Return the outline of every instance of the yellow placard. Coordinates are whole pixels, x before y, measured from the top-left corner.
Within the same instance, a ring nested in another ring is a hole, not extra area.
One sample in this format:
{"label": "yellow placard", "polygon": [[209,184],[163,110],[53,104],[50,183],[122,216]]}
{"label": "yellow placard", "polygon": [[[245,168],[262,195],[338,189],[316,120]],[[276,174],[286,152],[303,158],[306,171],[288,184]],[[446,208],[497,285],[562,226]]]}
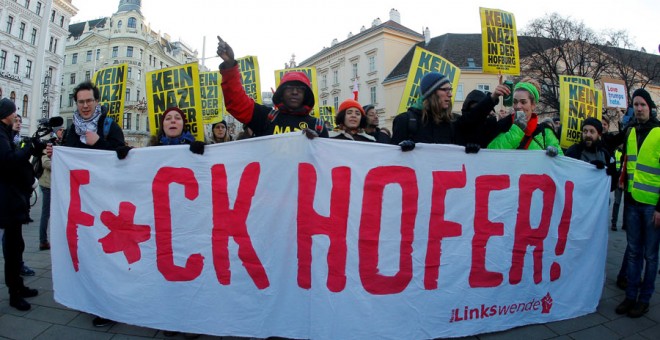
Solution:
{"label": "yellow placard", "polygon": [[582,123],[586,118],[592,117],[601,120],[602,112],[602,91],[580,83],[566,83],[561,90],[560,103],[561,118],[562,126],[560,144],[562,148],[567,148],[581,141]]}
{"label": "yellow placard", "polygon": [[282,78],[286,73],[296,71],[305,73],[309,80],[312,87],[312,91],[314,95],[314,100],[315,104],[311,115],[318,118],[320,115],[319,108],[318,89],[318,85],[316,69],[315,67],[307,67],[303,68],[292,68],[279,70],[275,70],[275,83],[277,88],[280,83]]}
{"label": "yellow placard", "polygon": [[[420,95],[419,86],[424,75],[431,72],[438,72],[448,77],[454,89],[458,88],[458,83],[461,72],[460,68],[440,56],[422,48],[417,46],[415,50],[409,71],[406,84],[399,107],[398,112],[404,112],[415,103]],[[452,95],[452,104],[454,99]]]}
{"label": "yellow placard", "polygon": [[240,58],[236,60],[239,66],[239,70],[241,74],[242,84],[244,88],[246,94],[250,97],[257,103],[262,103],[261,85],[259,73],[259,67],[258,60],[256,56],[245,56],[247,57]]}
{"label": "yellow placard", "polygon": [[212,124],[221,121],[223,118],[223,107],[222,92],[220,88],[220,81],[221,77],[219,71],[213,71],[209,72],[200,72],[199,79],[201,97],[202,115],[202,120],[203,124]]}
{"label": "yellow placard", "polygon": [[194,135],[196,140],[200,141],[204,141],[204,131],[202,121],[202,115],[201,96],[199,82],[199,72],[197,63],[191,63],[183,65],[170,67],[146,73],[146,87],[150,129],[152,135],[156,135],[158,131],[161,117],[165,110],[171,107],[177,107],[183,111],[186,115],[187,125],[190,132]]}
{"label": "yellow placard", "polygon": [[591,78],[579,76],[569,75],[560,75],[559,78],[560,88],[562,88],[566,84],[570,83],[575,84],[580,84],[591,87],[594,87],[594,80]]}
{"label": "yellow placard", "polygon": [[480,7],[480,11],[482,35],[482,57],[483,73],[518,75],[520,74],[520,65],[519,48],[514,14],[497,9],[492,9]]}
{"label": "yellow placard", "polygon": [[320,106],[319,108],[321,120],[325,121],[330,122],[333,127],[335,127],[335,110],[334,106]]}
{"label": "yellow placard", "polygon": [[125,101],[126,83],[128,64],[124,63],[107,67],[96,71],[93,76],[93,83],[98,87],[100,94],[99,104],[106,107],[108,110],[107,116],[112,118],[119,126],[123,128],[123,121]]}

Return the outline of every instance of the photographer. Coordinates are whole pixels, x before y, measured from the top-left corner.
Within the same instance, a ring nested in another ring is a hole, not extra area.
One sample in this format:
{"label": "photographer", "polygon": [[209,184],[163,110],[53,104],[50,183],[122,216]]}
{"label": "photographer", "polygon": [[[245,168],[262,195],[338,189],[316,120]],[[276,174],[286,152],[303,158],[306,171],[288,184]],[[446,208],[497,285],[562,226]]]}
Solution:
{"label": "photographer", "polygon": [[0,168],[0,229],[4,229],[3,244],[3,253],[5,261],[5,282],[8,288],[10,300],[10,306],[22,311],[30,310],[31,306],[24,298],[37,296],[38,291],[24,286],[23,280],[20,275],[22,254],[25,246],[22,234],[22,224],[29,222],[29,200],[34,180],[31,166],[29,162],[31,147],[31,143],[22,143],[20,147],[13,142],[13,134],[12,127],[15,121],[16,105],[10,100],[5,98],[0,101],[0,164],[3,164]]}
{"label": "photographer", "polygon": [[[39,246],[39,250],[49,250],[50,248],[47,231],[50,215],[50,205],[51,169],[51,160],[46,153],[45,149],[41,158],[43,172],[39,178],[39,185],[42,192],[42,208],[41,212],[39,236],[40,240]],[[53,129],[54,137],[51,138],[49,144],[54,145],[62,145],[64,130],[60,127]]]}

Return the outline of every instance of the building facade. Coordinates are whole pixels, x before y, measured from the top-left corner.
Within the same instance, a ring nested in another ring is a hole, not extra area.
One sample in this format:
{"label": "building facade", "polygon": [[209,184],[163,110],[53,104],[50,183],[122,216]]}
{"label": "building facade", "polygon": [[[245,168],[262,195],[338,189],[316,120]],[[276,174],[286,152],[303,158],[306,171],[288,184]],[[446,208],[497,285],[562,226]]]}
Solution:
{"label": "building facade", "polygon": [[60,111],[67,125],[71,124],[73,113],[76,108],[73,96],[73,90],[78,83],[92,79],[94,72],[109,65],[128,63],[124,118],[123,122],[118,122],[123,128],[127,143],[132,146],[146,146],[150,137],[146,101],[146,73],[159,69],[198,61],[197,52],[181,41],[173,41],[168,34],[152,29],[141,12],[141,0],[121,0],[116,13],[111,16],[70,25],[65,47],[64,73],[62,79],[62,94]]}
{"label": "building facade", "polygon": [[423,40],[423,35],[401,25],[400,13],[395,9],[391,9],[389,21],[383,22],[379,19],[375,19],[367,30],[363,25],[358,34],[349,33],[347,39],[340,42],[335,39],[332,43],[331,47],[325,48],[316,54],[300,63],[299,67],[316,67],[318,80],[320,106],[334,106],[335,111],[341,102],[346,99],[353,98],[353,86],[357,81],[359,94],[358,101],[363,105],[373,104],[381,118],[391,114],[387,102],[388,101],[383,82],[388,73],[399,63],[401,59],[414,45]]}
{"label": "building facade", "polygon": [[21,135],[26,136],[30,135],[37,129],[39,119],[59,115],[59,100],[62,89],[59,80],[63,73],[64,42],[67,36],[70,20],[78,11],[70,0],[0,0],[0,98],[6,97],[14,101],[23,120]]}

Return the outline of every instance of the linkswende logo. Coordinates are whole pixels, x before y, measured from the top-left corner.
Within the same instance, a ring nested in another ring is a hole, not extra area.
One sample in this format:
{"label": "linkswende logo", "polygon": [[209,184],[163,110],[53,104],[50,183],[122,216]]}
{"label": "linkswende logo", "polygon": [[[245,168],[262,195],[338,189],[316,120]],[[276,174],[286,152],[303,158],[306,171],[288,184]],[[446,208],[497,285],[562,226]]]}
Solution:
{"label": "linkswende logo", "polygon": [[487,318],[525,312],[536,312],[540,310],[542,314],[549,314],[553,304],[552,298],[549,292],[543,298],[539,299],[533,298],[531,301],[511,304],[507,305],[493,305],[487,306],[483,304],[481,306],[477,307],[464,306],[463,308],[454,308],[451,313],[450,323],[468,320],[486,319]]}

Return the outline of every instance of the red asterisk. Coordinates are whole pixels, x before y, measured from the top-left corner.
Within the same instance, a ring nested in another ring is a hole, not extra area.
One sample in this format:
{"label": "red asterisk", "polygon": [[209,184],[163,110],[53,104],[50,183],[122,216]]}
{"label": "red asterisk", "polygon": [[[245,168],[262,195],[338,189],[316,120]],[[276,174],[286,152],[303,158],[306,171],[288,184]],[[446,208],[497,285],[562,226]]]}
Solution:
{"label": "red asterisk", "polygon": [[136,208],[131,202],[121,202],[119,206],[119,213],[116,215],[109,211],[102,212],[100,217],[102,221],[110,231],[108,235],[98,240],[102,245],[103,250],[108,254],[119,252],[123,252],[129,264],[133,263],[140,260],[141,255],[139,243],[146,241],[150,238],[150,225],[138,225],[134,224],[134,219]]}

